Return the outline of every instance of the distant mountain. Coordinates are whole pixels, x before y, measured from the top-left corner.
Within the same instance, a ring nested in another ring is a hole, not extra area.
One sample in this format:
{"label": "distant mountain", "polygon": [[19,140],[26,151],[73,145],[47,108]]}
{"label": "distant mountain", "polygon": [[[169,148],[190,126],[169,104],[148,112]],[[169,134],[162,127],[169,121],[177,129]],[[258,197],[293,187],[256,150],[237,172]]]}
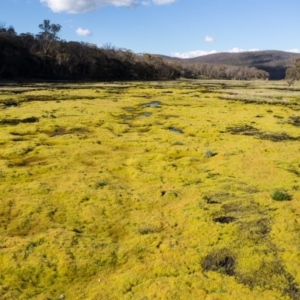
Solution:
{"label": "distant mountain", "polygon": [[[218,53],[206,55],[188,59],[184,59],[176,58],[182,62],[191,63],[199,63],[220,64],[238,66],[244,66],[253,67],[267,71],[270,75],[270,79],[281,79],[285,78],[285,71],[291,64],[292,59],[296,58],[300,58],[300,54],[288,52],[272,50],[268,50],[264,51],[258,51],[235,53]],[[165,59],[168,57],[160,56]],[[168,58],[174,60],[174,57],[170,58]]]}

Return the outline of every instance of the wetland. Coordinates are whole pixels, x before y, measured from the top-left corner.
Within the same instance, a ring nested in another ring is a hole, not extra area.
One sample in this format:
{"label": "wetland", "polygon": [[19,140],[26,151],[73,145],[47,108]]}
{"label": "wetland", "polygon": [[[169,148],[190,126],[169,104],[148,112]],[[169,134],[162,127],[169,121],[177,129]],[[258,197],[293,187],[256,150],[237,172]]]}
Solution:
{"label": "wetland", "polygon": [[300,82],[290,87],[283,81],[177,80],[169,81],[90,83],[40,83],[0,85],[0,293],[0,299],[113,299],[199,299],[218,300],[289,299],[296,300],[300,298],[300,132],[299,128],[300,104]]}

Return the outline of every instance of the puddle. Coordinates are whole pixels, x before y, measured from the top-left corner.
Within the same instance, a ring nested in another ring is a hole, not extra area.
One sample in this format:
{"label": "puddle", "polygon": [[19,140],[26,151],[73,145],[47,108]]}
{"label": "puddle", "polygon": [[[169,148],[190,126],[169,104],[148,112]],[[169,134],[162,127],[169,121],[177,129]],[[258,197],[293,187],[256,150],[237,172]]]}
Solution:
{"label": "puddle", "polygon": [[144,112],[139,115],[142,117],[150,117],[152,113],[148,112]]}
{"label": "puddle", "polygon": [[181,130],[173,127],[169,127],[169,131],[176,133],[182,134],[184,132]]}
{"label": "puddle", "polygon": [[159,107],[161,106],[161,102],[157,101],[154,101],[144,104],[141,105],[142,108],[151,107]]}
{"label": "puddle", "polygon": [[135,110],[133,107],[124,107],[123,109],[127,111],[132,112]]}
{"label": "puddle", "polygon": [[222,216],[220,217],[214,218],[213,221],[217,223],[226,224],[228,224],[235,221],[235,218],[230,216]]}

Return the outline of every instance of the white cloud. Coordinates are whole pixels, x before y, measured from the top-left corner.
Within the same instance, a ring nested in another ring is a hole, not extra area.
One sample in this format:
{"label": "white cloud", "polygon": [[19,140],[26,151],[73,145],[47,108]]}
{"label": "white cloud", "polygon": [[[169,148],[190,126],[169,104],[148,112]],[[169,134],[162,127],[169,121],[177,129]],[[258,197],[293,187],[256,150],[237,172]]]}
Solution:
{"label": "white cloud", "polygon": [[235,47],[233,48],[232,49],[227,51],[227,52],[232,53],[237,53],[244,52],[246,51],[240,48]]}
{"label": "white cloud", "polygon": [[175,57],[187,59],[188,58],[192,58],[205,55],[217,53],[217,51],[213,50],[209,51],[195,50],[196,51],[182,52],[184,53],[176,52],[172,52],[171,55]]}
{"label": "white cloud", "polygon": [[235,47],[230,50],[226,51],[226,52],[232,53],[236,53],[247,52],[260,51],[260,50],[255,48],[247,50],[246,50],[239,48]]}
{"label": "white cloud", "polygon": [[79,0],[40,0],[40,2],[44,4],[50,8],[53,12],[58,13],[65,12],[73,14],[79,13],[83,13],[91,11],[95,11],[99,6],[106,6],[108,5],[118,7],[124,6],[125,7],[132,7],[136,5],[137,4],[136,0],[83,0],[77,1]]}
{"label": "white cloud", "polygon": [[295,48],[295,49],[286,50],[286,52],[299,53],[300,53],[300,49]]}
{"label": "white cloud", "polygon": [[214,43],[214,38],[210,37],[211,36],[206,36],[204,40],[206,41],[204,42],[213,43]]}
{"label": "white cloud", "polygon": [[88,29],[83,29],[80,27],[76,30],[76,34],[80,36],[90,36],[91,34],[90,30]]}
{"label": "white cloud", "polygon": [[161,5],[170,4],[176,1],[174,0],[153,0],[153,3],[157,5]]}
{"label": "white cloud", "polygon": [[104,6],[127,7],[133,7],[139,5],[150,5],[151,3],[156,5],[160,5],[171,4],[177,0],[152,0],[152,2],[148,0],[142,0],[140,3],[140,0],[40,0],[40,2],[44,4],[52,10],[53,12],[58,13],[64,12],[72,14],[84,13],[97,10],[99,7]]}

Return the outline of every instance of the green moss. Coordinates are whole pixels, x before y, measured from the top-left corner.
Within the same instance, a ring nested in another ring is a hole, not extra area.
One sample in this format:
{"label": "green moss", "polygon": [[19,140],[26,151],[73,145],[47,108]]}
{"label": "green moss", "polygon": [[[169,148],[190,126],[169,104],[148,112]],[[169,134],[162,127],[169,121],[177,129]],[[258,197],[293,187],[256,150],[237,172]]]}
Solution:
{"label": "green moss", "polygon": [[[296,90],[281,89],[281,82],[241,82],[184,80],[171,82],[99,83],[76,85],[41,85],[38,90],[29,89],[17,94],[2,94],[0,101],[13,101],[20,104],[12,109],[4,109],[0,120],[23,120],[31,116],[38,118],[39,122],[13,124],[1,123],[0,177],[1,181],[0,230],[0,299],[58,299],[62,294],[67,299],[299,299],[300,269],[298,245],[300,241],[297,219],[300,212],[300,191],[296,187],[299,161],[298,128],[288,122],[299,104]],[[242,124],[257,128],[257,132],[272,134],[284,133],[296,139],[259,139],[257,135],[235,134],[228,132],[226,128],[236,128]],[[283,206],[272,200],[269,195],[274,186],[293,191],[293,201]],[[251,102],[246,105],[237,99],[262,97],[282,101],[286,92],[293,105]],[[160,106],[143,106],[157,100]],[[179,133],[168,128],[181,129]],[[283,119],[273,118],[279,114]]]}

